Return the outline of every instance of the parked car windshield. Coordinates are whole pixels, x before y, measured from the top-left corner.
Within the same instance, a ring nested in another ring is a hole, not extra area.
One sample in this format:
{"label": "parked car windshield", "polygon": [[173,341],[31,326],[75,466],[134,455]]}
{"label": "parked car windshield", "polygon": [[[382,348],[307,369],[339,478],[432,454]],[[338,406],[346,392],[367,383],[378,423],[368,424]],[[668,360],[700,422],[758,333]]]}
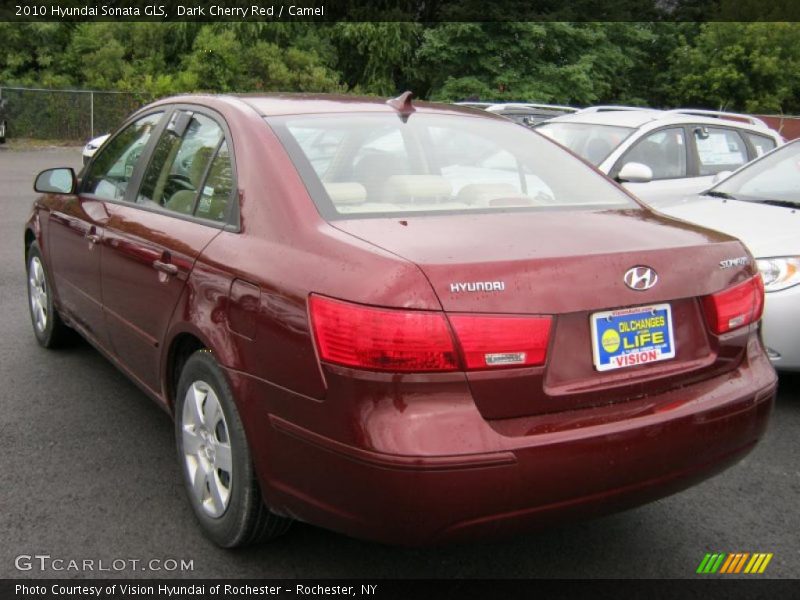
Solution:
{"label": "parked car windshield", "polygon": [[626,127],[594,124],[549,122],[538,126],[536,130],[561,144],[596,166],[600,165],[622,142],[633,133],[634,129]]}
{"label": "parked car windshield", "polygon": [[404,119],[398,114],[341,114],[274,117],[267,120],[282,141],[324,217],[480,211],[491,212],[561,208],[636,208],[637,204],[591,169],[545,138],[510,122],[477,117],[415,113]]}
{"label": "parked car windshield", "polygon": [[795,142],[782,147],[731,176],[710,190],[713,195],[724,195],[735,199],[766,202],[773,201],[789,202],[800,206],[800,142]]}

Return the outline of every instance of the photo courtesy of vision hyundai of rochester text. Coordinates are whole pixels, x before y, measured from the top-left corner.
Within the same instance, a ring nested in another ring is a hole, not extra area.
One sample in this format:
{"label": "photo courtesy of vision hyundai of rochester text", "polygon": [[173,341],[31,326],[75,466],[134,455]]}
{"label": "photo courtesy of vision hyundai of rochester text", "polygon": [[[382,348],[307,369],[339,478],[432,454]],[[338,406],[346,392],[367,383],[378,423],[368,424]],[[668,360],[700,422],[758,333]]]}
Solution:
{"label": "photo courtesy of vision hyundai of rochester text", "polygon": [[687,488],[737,462],[755,446],[767,426],[777,380],[759,336],[765,290],[755,262],[743,244],[733,237],[657,214],[554,141],[487,111],[413,101],[407,92],[393,100],[327,96],[180,96],[157,101],[134,114],[96,150],[79,176],[70,169],[45,170],[35,181],[36,197],[23,234],[30,309],[35,337],[46,349],[60,345],[77,331],[174,417],[177,454],[191,506],[203,531],[220,546],[233,547],[277,537],[296,519],[365,539],[408,545],[508,535],[635,506]]}

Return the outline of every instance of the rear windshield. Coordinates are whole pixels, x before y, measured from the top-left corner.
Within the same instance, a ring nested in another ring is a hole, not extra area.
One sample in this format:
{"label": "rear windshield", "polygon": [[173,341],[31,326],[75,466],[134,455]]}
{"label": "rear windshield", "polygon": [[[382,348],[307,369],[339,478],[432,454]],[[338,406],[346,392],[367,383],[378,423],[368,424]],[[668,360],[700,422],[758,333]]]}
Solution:
{"label": "rear windshield", "polygon": [[627,127],[579,123],[560,123],[548,122],[537,127],[537,131],[553,139],[597,167],[635,130]]}
{"label": "rear windshield", "polygon": [[637,207],[636,203],[597,173],[545,138],[513,123],[480,117],[414,113],[404,121],[398,114],[335,114],[276,117],[266,119],[286,148],[323,216],[327,218],[382,216],[452,212],[499,212],[553,209],[596,209]]}

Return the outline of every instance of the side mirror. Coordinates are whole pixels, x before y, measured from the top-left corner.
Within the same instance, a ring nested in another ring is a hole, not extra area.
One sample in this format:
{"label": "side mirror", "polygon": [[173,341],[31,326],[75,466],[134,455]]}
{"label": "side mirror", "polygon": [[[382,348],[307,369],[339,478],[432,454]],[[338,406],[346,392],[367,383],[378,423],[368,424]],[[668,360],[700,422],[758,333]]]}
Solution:
{"label": "side mirror", "polygon": [[618,182],[645,183],[650,182],[653,178],[653,173],[650,167],[641,163],[633,162],[629,162],[624,165],[617,176]]}
{"label": "side mirror", "polygon": [[77,189],[77,182],[75,173],[72,168],[57,168],[42,171],[36,178],[34,185],[34,191],[42,193],[69,194],[74,194]]}
{"label": "side mirror", "polygon": [[719,172],[715,174],[712,180],[712,184],[716,184],[718,183],[732,174],[732,171],[728,170],[724,170]]}

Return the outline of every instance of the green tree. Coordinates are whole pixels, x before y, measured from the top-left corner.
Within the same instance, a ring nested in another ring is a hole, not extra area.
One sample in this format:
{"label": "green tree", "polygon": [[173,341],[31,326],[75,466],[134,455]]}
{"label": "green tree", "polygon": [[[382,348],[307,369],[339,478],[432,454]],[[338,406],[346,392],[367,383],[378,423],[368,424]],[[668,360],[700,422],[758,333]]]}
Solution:
{"label": "green tree", "polygon": [[[592,23],[558,22],[448,22],[428,23],[397,22],[167,23],[0,23],[0,85],[61,88],[72,87],[146,92],[142,98],[194,91],[341,91],[389,96],[410,88],[420,97],[448,101],[476,97],[486,100],[523,100],[587,105],[601,103],[645,104],[657,107],[684,105],[752,111],[800,113],[800,24],[793,22],[769,23],[708,22]],[[696,10],[693,1],[679,3],[682,11]],[[720,10],[733,10],[733,0],[724,1]],[[757,10],[755,0],[746,0],[747,10]],[[566,19],[577,8],[562,11]]]}
{"label": "green tree", "polygon": [[422,25],[406,22],[344,22],[335,24],[329,31],[331,44],[335,48],[337,58],[335,66],[342,74],[343,81],[351,91],[370,94],[391,95],[406,87],[413,74],[413,59],[422,31]]}
{"label": "green tree", "polygon": [[610,100],[628,100],[631,95],[623,83],[637,67],[637,59],[644,54],[643,48],[652,41],[652,34],[647,27],[629,23],[530,23],[494,22],[490,23],[443,23],[426,30],[416,55],[423,75],[430,82],[431,97],[442,100],[460,100],[462,92],[469,90],[491,100],[520,100],[584,104]]}
{"label": "green tree", "polygon": [[671,54],[672,68],[669,77],[674,83],[670,100],[676,105],[688,105],[751,112],[776,112],[795,113],[800,111],[800,23],[743,23],[705,23],[694,41],[678,47]]}
{"label": "green tree", "polygon": [[338,75],[323,64],[318,55],[313,51],[293,47],[283,48],[274,43],[261,41],[256,37],[244,44],[234,29],[208,26],[201,29],[195,39],[193,50],[185,62],[184,82],[196,89],[221,92],[274,91],[327,92],[341,90]]}
{"label": "green tree", "polygon": [[6,22],[0,24],[0,84],[45,87],[64,87],[75,83],[72,77],[66,73],[63,65],[64,49],[69,43],[74,30],[74,24],[50,23],[14,23]]}
{"label": "green tree", "polygon": [[337,74],[321,64],[319,58],[315,53],[295,48],[282,48],[275,44],[266,42],[258,42],[249,49],[245,62],[245,78],[243,82],[247,89],[261,91],[331,92],[343,91]]}
{"label": "green tree", "polygon": [[204,90],[223,92],[240,91],[244,73],[244,65],[242,61],[243,49],[233,30],[229,29],[216,31],[211,27],[203,27],[195,39],[192,52],[185,61],[186,68],[198,86]]}

